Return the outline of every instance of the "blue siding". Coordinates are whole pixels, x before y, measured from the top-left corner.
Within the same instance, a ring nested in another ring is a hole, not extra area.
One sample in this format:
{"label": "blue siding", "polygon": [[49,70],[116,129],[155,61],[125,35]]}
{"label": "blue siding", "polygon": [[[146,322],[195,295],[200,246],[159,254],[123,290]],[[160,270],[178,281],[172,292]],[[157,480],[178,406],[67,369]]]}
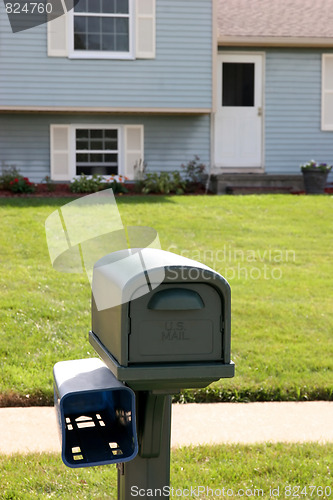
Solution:
{"label": "blue siding", "polygon": [[[260,52],[265,53],[264,102],[265,127],[264,132],[264,166],[266,174],[299,174],[301,164],[313,159],[333,164],[333,131],[321,131],[321,61],[322,53],[333,52],[329,49],[316,49],[245,47],[236,49],[223,47],[223,51]],[[329,180],[333,182],[333,172],[331,172]]]}
{"label": "blue siding", "polygon": [[212,100],[212,0],[157,0],[156,29],[156,58],[152,60],[88,60],[47,57],[47,24],[13,35],[2,2],[0,4],[0,105],[47,106],[148,107],[210,108]]}
{"label": "blue siding", "polygon": [[98,124],[143,124],[145,141],[145,160],[150,171],[173,170],[180,169],[181,164],[192,159],[194,155],[199,155],[202,161],[208,165],[210,160],[210,117],[205,115],[201,116],[147,116],[129,115],[123,116],[115,115],[111,116],[83,115],[72,116],[68,115],[24,114],[0,114],[0,167],[14,165],[25,175],[35,182],[40,182],[45,176],[50,174],[50,124],[54,123],[69,124],[81,123]]}
{"label": "blue siding", "polygon": [[333,131],[321,131],[321,57],[323,50],[307,49],[266,49],[265,110],[265,171],[272,174],[283,173],[295,174],[300,172],[299,165],[312,159],[333,163]]}

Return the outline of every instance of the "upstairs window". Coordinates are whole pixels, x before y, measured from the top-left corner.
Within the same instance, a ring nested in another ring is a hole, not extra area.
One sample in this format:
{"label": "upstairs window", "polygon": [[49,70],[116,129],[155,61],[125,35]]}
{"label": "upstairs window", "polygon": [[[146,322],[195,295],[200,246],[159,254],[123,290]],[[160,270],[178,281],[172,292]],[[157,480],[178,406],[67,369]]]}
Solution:
{"label": "upstairs window", "polygon": [[72,21],[70,25],[72,28],[71,38],[73,46],[71,52],[74,57],[104,57],[107,55],[114,58],[131,58],[133,53],[133,48],[132,21],[133,15],[132,0],[79,0],[72,13]]}
{"label": "upstairs window", "polygon": [[48,57],[61,57],[95,59],[154,59],[156,50],[156,0],[78,0],[73,9],[68,10],[65,14],[48,21],[47,25],[48,37]]}

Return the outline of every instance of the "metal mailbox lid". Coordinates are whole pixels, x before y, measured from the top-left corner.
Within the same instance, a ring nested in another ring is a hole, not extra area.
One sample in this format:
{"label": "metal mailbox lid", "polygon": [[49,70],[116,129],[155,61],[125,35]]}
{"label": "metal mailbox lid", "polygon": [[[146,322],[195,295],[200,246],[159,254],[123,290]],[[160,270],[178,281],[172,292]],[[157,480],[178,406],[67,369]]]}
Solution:
{"label": "metal mailbox lid", "polygon": [[159,286],[149,293],[138,298],[130,302],[129,363],[189,362],[198,361],[222,361],[222,350],[223,300],[220,294],[208,283],[195,283],[166,283]]}

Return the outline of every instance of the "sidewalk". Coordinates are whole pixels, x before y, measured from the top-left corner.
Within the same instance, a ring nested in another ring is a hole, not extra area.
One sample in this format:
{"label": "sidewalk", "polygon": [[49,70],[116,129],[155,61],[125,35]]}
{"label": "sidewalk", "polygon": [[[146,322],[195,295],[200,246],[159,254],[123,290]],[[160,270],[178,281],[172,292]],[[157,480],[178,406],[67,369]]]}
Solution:
{"label": "sidewalk", "polygon": [[[238,443],[283,442],[295,442],[314,441],[322,443],[333,442],[333,402],[303,402],[281,403],[230,403],[173,405],[172,420],[172,447],[204,444]],[[60,452],[60,447],[54,407],[31,407],[29,408],[0,408],[0,453],[7,454],[19,452],[23,453],[32,452]]]}

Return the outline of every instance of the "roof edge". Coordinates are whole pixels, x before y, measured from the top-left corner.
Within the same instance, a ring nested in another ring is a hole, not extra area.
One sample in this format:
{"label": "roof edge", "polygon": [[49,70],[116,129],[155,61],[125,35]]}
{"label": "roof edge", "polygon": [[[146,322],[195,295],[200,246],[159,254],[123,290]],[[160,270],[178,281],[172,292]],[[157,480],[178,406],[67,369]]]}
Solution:
{"label": "roof edge", "polygon": [[218,45],[227,46],[255,46],[278,47],[320,47],[333,48],[333,37],[288,37],[260,36],[218,36]]}

